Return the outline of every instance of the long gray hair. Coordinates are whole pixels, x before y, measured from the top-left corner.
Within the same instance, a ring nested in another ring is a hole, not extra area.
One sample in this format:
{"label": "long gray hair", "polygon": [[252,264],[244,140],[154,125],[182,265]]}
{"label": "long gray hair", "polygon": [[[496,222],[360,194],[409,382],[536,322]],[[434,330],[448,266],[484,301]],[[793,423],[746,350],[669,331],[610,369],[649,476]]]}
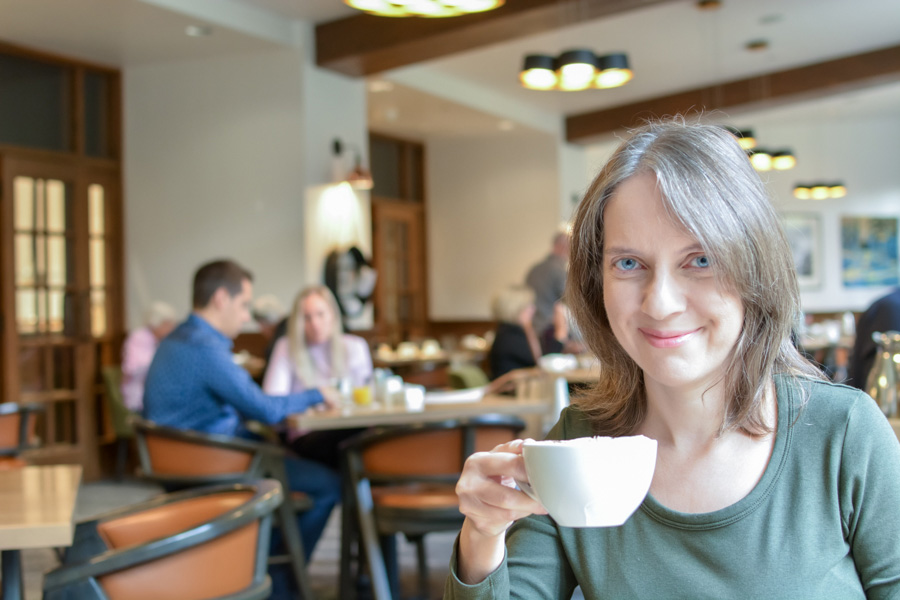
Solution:
{"label": "long gray hair", "polygon": [[687,124],[682,119],[647,124],[622,143],[594,180],[578,208],[574,224],[566,296],[588,348],[596,354],[601,364],[600,382],[580,400],[598,433],[623,436],[634,432],[647,414],[642,371],[617,341],[611,329],[603,299],[604,210],[621,183],[639,173],[654,174],[666,211],[675,222],[696,238],[710,258],[721,285],[737,293],[745,310],[742,330],[726,367],[723,381],[727,405],[720,431],[739,429],[756,436],[772,431],[763,406],[767,386],[776,372],[802,377],[821,377],[819,370],[799,353],[790,339],[800,310],[799,293],[791,250],[765,187],[732,134],[717,125]]}

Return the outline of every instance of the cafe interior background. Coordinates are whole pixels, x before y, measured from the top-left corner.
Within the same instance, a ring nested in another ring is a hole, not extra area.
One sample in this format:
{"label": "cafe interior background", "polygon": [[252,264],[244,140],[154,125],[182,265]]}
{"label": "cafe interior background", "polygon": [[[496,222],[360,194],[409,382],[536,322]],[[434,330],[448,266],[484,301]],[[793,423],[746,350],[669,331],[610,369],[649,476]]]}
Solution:
{"label": "cafe interior background", "polygon": [[[542,0],[521,13],[511,12],[516,0],[489,14],[428,22],[364,16],[337,0],[0,0],[0,55],[67,65],[75,74],[100,73],[102,143],[99,157],[78,140],[92,120],[80,121],[61,152],[37,151],[0,138],[3,174],[2,277],[4,401],[32,398],[56,402],[79,433],[59,431],[55,454],[85,464],[85,478],[97,477],[106,427],[93,411],[103,404],[99,367],[116,361],[124,332],[140,325],[142,309],[160,299],[187,314],[191,274],[201,262],[230,256],[254,271],[256,295],[274,294],[287,306],[301,286],[321,281],[324,259],[334,248],[356,245],[372,260],[379,279],[372,306],[361,325],[372,343],[483,332],[491,327],[490,297],[505,285],[522,282],[528,267],[547,253],[553,232],[569,219],[581,193],[635,116],[647,116],[651,100],[704,88],[678,109],[718,108],[707,118],[754,134],[761,147],[793,150],[796,167],[763,173],[779,211],[800,227],[798,250],[808,253],[802,294],[803,310],[813,316],[857,312],[891,288],[889,277],[871,283],[851,268],[860,253],[842,247],[842,229],[900,216],[900,7],[896,0],[726,0],[706,11],[694,0],[615,3],[598,0]],[[87,311],[78,318],[95,320],[69,345],[55,343],[63,331],[23,331],[17,324],[10,198],[11,175],[61,172],[90,185],[94,173],[103,171],[106,231],[84,233],[103,254],[72,271],[92,302],[65,303],[62,311]],[[517,80],[525,54],[555,55],[572,47],[626,54],[635,78],[617,89],[566,92],[525,90]],[[57,94],[65,104],[80,95],[0,76],[0,124],[14,132],[12,90]],[[843,183],[847,196],[822,200],[793,198],[797,183]],[[358,162],[376,176],[372,191],[336,186]],[[719,84],[747,79],[740,92]],[[102,263],[102,282],[87,273]],[[897,277],[897,256],[886,262]]]}

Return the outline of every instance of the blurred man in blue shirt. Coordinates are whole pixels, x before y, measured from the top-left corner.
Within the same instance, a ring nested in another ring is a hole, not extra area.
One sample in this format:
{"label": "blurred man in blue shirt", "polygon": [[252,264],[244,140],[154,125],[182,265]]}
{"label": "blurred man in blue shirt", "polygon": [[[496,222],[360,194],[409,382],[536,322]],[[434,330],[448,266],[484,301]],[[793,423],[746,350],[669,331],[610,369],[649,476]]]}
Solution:
{"label": "blurred man in blue shirt", "polygon": [[[336,390],[315,389],[284,396],[266,396],[246,371],[232,360],[233,339],[250,319],[250,307],[252,299],[252,274],[233,261],[219,260],[202,265],[195,274],[193,286],[193,313],[160,343],[147,376],[144,395],[144,417],[158,424],[210,433],[250,437],[243,423],[247,418],[269,424],[278,423],[291,413],[299,413],[318,404],[334,405],[338,398]],[[285,464],[291,489],[307,493],[314,502],[313,508],[298,515],[304,551],[309,559],[331,512],[340,499],[339,473],[317,462],[288,455]]]}

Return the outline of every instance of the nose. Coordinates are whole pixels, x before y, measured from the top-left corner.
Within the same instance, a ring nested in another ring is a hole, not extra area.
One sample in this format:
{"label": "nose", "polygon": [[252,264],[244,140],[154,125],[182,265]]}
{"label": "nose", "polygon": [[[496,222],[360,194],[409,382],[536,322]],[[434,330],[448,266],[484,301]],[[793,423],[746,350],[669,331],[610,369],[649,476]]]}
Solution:
{"label": "nose", "polygon": [[646,314],[656,320],[664,320],[670,316],[683,312],[686,307],[685,293],[677,277],[666,270],[658,270],[650,277],[644,290],[641,309]]}

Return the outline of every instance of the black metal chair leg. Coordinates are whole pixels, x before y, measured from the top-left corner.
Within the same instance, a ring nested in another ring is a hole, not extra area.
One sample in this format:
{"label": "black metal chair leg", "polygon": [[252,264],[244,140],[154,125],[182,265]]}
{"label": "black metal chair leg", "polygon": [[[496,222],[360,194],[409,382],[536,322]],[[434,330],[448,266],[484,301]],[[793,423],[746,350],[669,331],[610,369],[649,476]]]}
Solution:
{"label": "black metal chair leg", "polygon": [[117,441],[116,462],[115,475],[117,481],[121,481],[124,477],[127,462],[129,446],[129,440],[124,438],[119,438]]}
{"label": "black metal chair leg", "polygon": [[430,594],[429,575],[429,571],[425,543],[424,535],[414,536],[410,541],[414,543],[417,551],[418,573],[418,584],[420,599],[427,600]]}
{"label": "black metal chair leg", "polygon": [[270,475],[281,483],[286,499],[276,510],[276,518],[289,554],[291,566],[302,600],[315,600],[313,594],[308,575],[302,542],[293,505],[289,498],[290,490],[287,484],[287,474],[281,457],[273,457],[270,461],[267,469]]}

